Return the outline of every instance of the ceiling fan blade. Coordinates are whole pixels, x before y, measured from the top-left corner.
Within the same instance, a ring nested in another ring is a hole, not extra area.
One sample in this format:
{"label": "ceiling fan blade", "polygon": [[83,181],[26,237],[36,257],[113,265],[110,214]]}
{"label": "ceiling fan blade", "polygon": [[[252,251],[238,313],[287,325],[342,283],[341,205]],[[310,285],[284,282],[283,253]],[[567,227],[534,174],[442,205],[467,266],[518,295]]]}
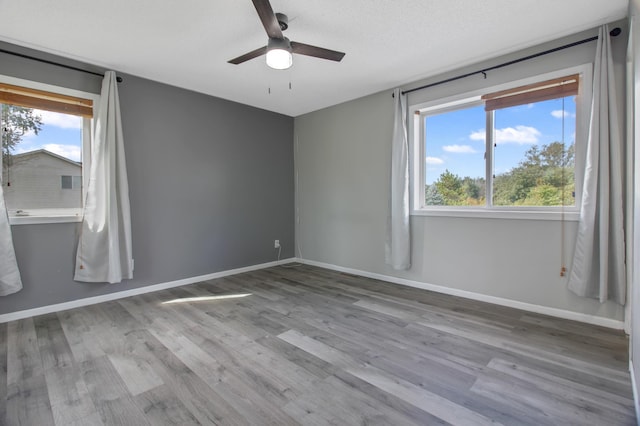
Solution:
{"label": "ceiling fan blade", "polygon": [[275,14],[270,4],[269,0],[252,0],[261,21],[269,37],[272,38],[282,39],[284,37],[277,19]]}
{"label": "ceiling fan blade", "polygon": [[266,46],[259,48],[235,58],[228,61],[228,63],[235,64],[237,65],[262,55],[266,54],[267,48]]}
{"label": "ceiling fan blade", "polygon": [[319,47],[291,41],[291,46],[293,53],[325,59],[340,62],[345,55],[345,53],[323,48]]}

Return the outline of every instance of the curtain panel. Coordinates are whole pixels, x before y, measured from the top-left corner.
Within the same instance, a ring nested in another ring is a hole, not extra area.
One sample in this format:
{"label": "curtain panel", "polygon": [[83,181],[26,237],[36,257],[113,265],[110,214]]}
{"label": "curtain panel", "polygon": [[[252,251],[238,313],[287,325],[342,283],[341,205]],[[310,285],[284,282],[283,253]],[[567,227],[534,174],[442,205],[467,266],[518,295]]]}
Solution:
{"label": "curtain panel", "polygon": [[119,100],[115,71],[108,71],[105,75],[103,82],[100,101],[95,116],[95,131],[91,146],[91,163],[89,169],[89,178],[85,198],[84,214],[76,258],[74,281],[118,283],[124,279],[132,279],[133,272],[130,209],[128,185]]}
{"label": "curtain panel", "polygon": [[390,204],[390,215],[388,221],[387,240],[385,248],[385,262],[396,270],[405,270],[411,267],[410,213],[409,192],[409,153],[406,120],[407,101],[406,96],[401,93],[400,89],[394,89],[394,125],[392,139],[391,177]]}
{"label": "curtain panel", "polygon": [[0,296],[4,296],[15,293],[22,289],[22,282],[16,259],[12,237],[12,234],[3,193],[2,185],[0,185]]}
{"label": "curtain panel", "polygon": [[580,218],[571,272],[568,284],[568,289],[581,296],[598,299],[602,303],[611,299],[621,305],[625,305],[626,293],[624,225],[623,218],[623,171],[621,126],[617,108],[613,64],[608,25],[603,25],[599,31],[594,68],[592,97],[585,170]]}

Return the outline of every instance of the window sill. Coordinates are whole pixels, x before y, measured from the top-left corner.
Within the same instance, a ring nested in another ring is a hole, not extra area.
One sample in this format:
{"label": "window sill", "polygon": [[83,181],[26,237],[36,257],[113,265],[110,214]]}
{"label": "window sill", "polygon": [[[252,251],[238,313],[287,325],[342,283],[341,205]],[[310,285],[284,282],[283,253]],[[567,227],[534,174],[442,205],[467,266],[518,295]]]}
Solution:
{"label": "window sill", "polygon": [[17,215],[15,211],[9,211],[9,221],[10,225],[42,224],[57,223],[65,223],[82,222],[82,216],[78,209],[34,209],[32,210],[26,210],[22,213]]}
{"label": "window sill", "polygon": [[538,220],[549,220],[558,221],[562,220],[569,221],[578,221],[580,216],[578,211],[573,209],[564,212],[544,210],[525,210],[491,209],[454,209],[443,208],[437,209],[412,210],[411,216],[429,216],[446,217],[469,218],[494,219]]}

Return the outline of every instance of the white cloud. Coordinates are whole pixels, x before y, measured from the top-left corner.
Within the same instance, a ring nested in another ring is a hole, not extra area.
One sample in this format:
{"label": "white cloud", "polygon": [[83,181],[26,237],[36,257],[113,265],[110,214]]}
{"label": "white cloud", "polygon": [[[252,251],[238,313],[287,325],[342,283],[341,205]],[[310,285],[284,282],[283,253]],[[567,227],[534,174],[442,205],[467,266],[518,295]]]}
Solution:
{"label": "white cloud", "polygon": [[538,143],[538,137],[542,134],[536,128],[528,126],[519,125],[514,128],[510,127],[502,129],[496,129],[496,141],[498,144],[503,143],[532,144]]}
{"label": "white cloud", "polygon": [[45,144],[41,147],[46,150],[67,158],[71,159],[73,161],[81,161],[81,147],[73,145],[51,144]]}
{"label": "white cloud", "polygon": [[36,114],[40,116],[44,125],[48,125],[58,127],[64,129],[82,129],[83,125],[82,117],[72,115],[64,114],[42,110],[36,110]]}
{"label": "white cloud", "polygon": [[575,117],[575,114],[570,113],[567,111],[559,110],[555,110],[551,112],[551,115],[556,118],[560,119],[564,117]]}
{"label": "white cloud", "polygon": [[433,165],[439,165],[444,164],[444,160],[440,158],[427,156],[425,159],[426,163],[426,164]]}
{"label": "white cloud", "polygon": [[486,133],[485,129],[480,129],[480,130],[472,132],[469,137],[472,140],[485,141]]}
{"label": "white cloud", "polygon": [[37,136],[33,130],[28,130],[23,134],[21,138],[21,142],[29,142],[37,138]]}
{"label": "white cloud", "polygon": [[445,152],[456,153],[475,153],[477,152],[472,146],[468,145],[446,145],[448,146],[443,146],[442,148]]}
{"label": "white cloud", "polygon": [[[495,139],[497,144],[511,143],[522,144],[536,144],[538,141],[538,137],[542,134],[535,127],[519,125],[514,127],[508,127],[501,129],[495,129]],[[477,131],[473,132],[469,136],[471,140],[478,140],[485,141],[485,130],[482,129]]]}

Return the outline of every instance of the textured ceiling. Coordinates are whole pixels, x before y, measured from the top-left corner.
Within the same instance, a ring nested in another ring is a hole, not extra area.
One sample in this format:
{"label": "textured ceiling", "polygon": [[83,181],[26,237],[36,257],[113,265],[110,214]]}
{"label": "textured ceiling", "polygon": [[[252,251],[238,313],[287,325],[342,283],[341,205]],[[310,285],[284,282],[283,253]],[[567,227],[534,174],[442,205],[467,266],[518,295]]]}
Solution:
{"label": "textured ceiling", "polygon": [[272,0],[273,10],[289,15],[290,25],[285,34],[292,40],[346,52],[345,58],[339,63],[295,55],[292,69],[281,71],[268,69],[262,56],[240,65],[227,64],[227,60],[266,44],[267,39],[251,0],[26,0],[20,1],[0,0],[0,40],[49,52],[131,74],[293,116],[299,115],[479,61],[591,28],[626,17],[628,0],[326,0]]}

